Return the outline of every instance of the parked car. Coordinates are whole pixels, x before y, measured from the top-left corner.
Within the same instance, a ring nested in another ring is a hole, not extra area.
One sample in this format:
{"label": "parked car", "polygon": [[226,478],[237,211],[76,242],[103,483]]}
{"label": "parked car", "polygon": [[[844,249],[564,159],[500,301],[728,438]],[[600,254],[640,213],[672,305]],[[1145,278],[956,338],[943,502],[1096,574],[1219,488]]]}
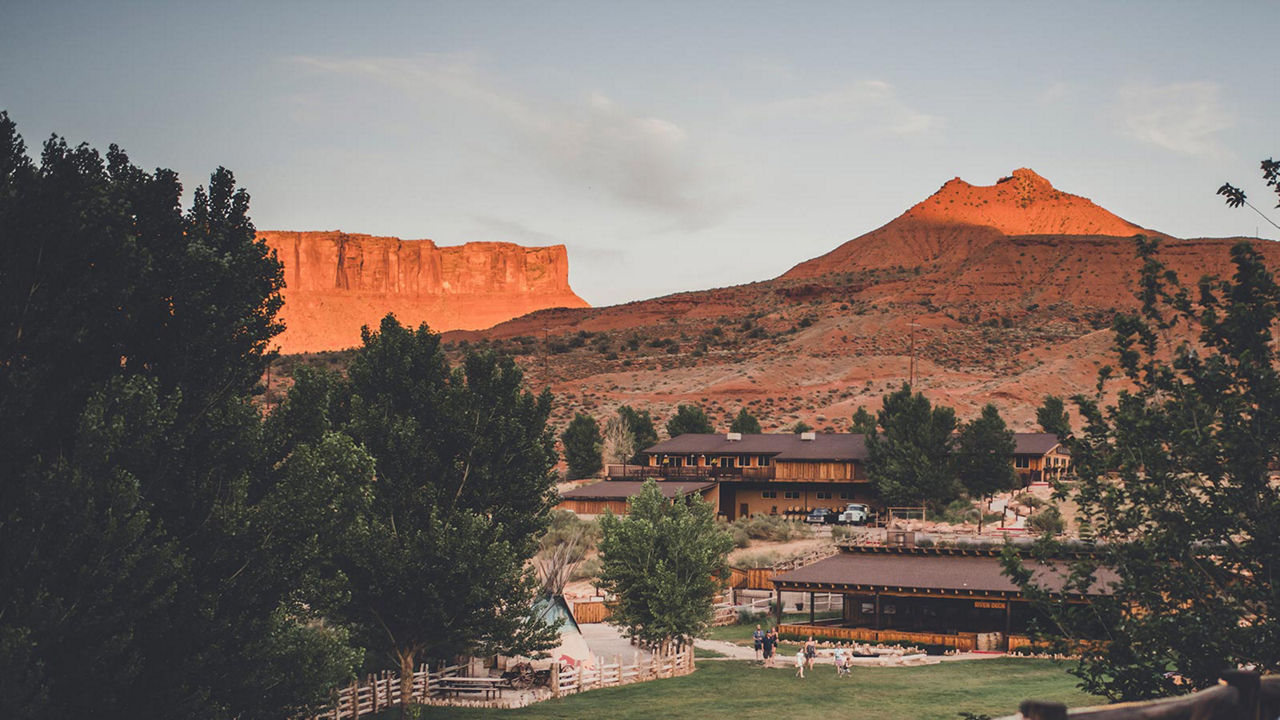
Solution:
{"label": "parked car", "polygon": [[846,506],[845,510],[839,513],[836,522],[843,524],[862,525],[867,523],[871,516],[871,512],[868,505],[857,503],[851,503]]}
{"label": "parked car", "polygon": [[809,513],[805,518],[804,522],[814,524],[833,524],[837,522],[837,513],[831,509],[825,508],[816,508]]}

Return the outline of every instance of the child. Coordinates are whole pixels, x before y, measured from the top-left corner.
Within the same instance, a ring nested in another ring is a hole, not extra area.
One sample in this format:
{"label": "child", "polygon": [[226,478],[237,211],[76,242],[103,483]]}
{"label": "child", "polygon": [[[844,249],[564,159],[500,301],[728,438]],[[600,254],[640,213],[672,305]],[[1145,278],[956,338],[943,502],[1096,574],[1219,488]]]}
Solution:
{"label": "child", "polygon": [[798,650],[795,656],[796,677],[804,679],[805,655],[803,650]]}

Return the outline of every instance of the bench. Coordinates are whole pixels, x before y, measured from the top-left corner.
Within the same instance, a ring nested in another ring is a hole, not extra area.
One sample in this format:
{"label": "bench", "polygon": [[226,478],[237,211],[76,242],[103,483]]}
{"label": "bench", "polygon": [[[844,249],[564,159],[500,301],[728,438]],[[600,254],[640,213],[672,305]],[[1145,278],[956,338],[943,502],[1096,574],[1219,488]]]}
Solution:
{"label": "bench", "polygon": [[440,679],[432,684],[432,688],[445,695],[452,695],[456,697],[462,695],[483,695],[486,700],[501,696],[503,688],[509,687],[508,682],[502,678],[453,676]]}

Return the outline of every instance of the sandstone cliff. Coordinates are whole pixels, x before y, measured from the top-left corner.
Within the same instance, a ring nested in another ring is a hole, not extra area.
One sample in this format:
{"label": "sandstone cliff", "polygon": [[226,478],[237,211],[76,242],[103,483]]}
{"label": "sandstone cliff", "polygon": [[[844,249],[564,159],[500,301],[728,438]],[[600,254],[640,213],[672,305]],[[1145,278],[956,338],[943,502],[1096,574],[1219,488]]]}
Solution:
{"label": "sandstone cliff", "polygon": [[564,246],[526,247],[508,243],[470,243],[454,247],[440,247],[430,240],[413,240],[336,232],[297,232],[263,231],[258,234],[283,262],[286,287],[281,315],[287,330],[276,339],[285,353],[341,349],[359,344],[361,325],[375,326],[390,311],[404,324],[414,326],[425,321],[434,330],[480,329],[547,307],[587,307],[569,286],[567,253]]}

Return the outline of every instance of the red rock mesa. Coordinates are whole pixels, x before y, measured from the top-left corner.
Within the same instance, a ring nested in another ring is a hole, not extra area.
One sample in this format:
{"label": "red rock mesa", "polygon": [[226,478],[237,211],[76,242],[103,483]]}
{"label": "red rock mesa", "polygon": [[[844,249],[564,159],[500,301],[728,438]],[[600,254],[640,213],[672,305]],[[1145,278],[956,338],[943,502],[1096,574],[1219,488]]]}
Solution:
{"label": "red rock mesa", "polygon": [[375,326],[390,311],[405,325],[415,326],[425,321],[433,330],[481,329],[536,310],[552,307],[588,307],[569,287],[567,254],[564,246],[526,247],[508,243],[480,242],[441,248],[430,240],[405,240],[335,231],[315,232],[262,231],[259,235],[277,254],[285,269],[284,307],[279,314],[287,328],[276,340],[283,353],[294,353],[341,349],[359,344],[361,325]]}

